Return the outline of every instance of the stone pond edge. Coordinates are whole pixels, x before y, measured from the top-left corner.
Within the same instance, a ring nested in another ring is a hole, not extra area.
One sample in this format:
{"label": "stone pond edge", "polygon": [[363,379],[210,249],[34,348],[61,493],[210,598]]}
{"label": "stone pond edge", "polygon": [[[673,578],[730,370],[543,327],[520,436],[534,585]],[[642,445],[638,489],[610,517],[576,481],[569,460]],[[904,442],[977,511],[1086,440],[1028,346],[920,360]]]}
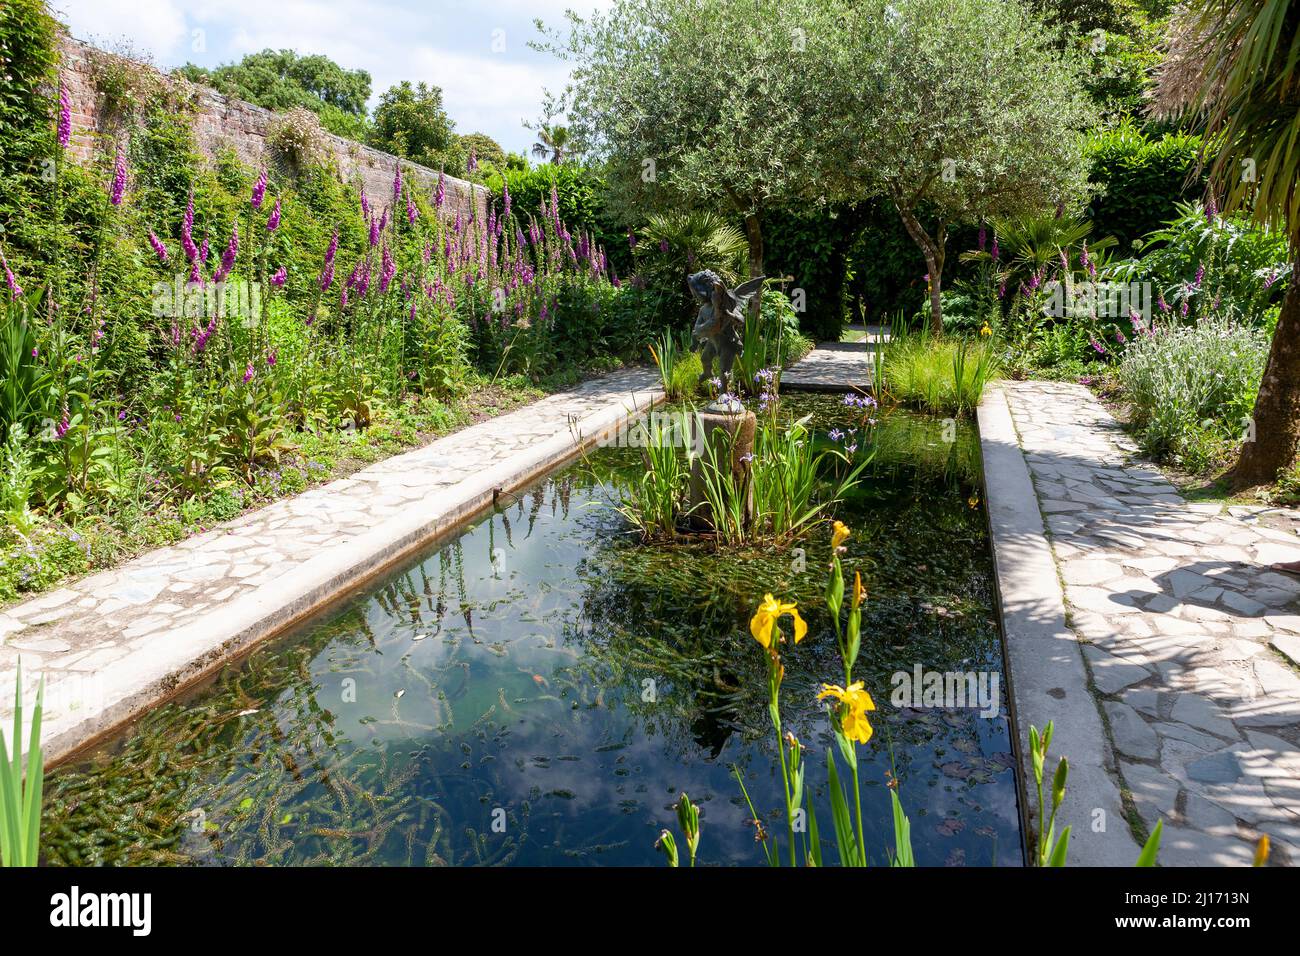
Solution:
{"label": "stone pond edge", "polygon": [[1129,828],[1115,767],[1115,758],[1089,685],[1080,642],[1067,624],[1064,595],[1038,501],[1003,390],[996,384],[988,386],[977,410],[990,545],[994,561],[996,598],[1002,626],[1008,708],[1016,739],[1018,786],[1021,824],[1027,838],[1037,827],[1037,798],[1030,757],[1029,728],[1054,722],[1054,734],[1044,774],[1046,792],[1060,756],[1070,761],[1066,796],[1055,825],[1058,833],[1070,825],[1069,865],[1131,867],[1141,851]]}

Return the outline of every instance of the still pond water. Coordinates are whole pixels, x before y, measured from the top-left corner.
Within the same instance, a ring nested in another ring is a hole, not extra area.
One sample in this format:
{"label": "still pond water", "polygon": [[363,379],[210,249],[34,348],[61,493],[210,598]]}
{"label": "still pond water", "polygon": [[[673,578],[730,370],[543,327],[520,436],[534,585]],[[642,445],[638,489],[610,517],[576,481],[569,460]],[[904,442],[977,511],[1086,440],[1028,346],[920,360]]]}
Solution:
{"label": "still pond water", "polygon": [[[426,555],[143,719],[81,762],[58,770],[47,783],[44,858],[54,864],[367,864],[662,865],[654,844],[661,829],[676,826],[672,805],[683,790],[702,807],[701,865],[764,863],[732,769],[737,766],[769,833],[783,833],[779,774],[766,710],[764,658],[746,625],[764,591],[801,601],[810,637],[786,654],[785,723],[809,748],[809,777],[831,841],[825,780],[826,714],[813,698],[821,681],[839,677],[835,640],[819,600],[829,543],[824,529],[778,554],[751,551],[716,555],[707,546],[662,548],[637,545],[617,511],[618,486],[641,467],[632,450],[606,449],[531,486]],[[891,675],[901,671],[974,671],[1001,678],[1002,660],[973,433],[896,410],[876,427],[874,465],[840,515],[853,529],[844,566],[861,571],[870,594],[858,669],[877,704],[875,737],[859,751],[870,862],[884,864],[892,842],[887,780],[897,777],[919,865],[1022,865],[1022,856],[1005,694],[991,719],[975,709],[891,705]],[[830,397],[787,398],[788,410],[812,415],[821,436],[846,423]]]}

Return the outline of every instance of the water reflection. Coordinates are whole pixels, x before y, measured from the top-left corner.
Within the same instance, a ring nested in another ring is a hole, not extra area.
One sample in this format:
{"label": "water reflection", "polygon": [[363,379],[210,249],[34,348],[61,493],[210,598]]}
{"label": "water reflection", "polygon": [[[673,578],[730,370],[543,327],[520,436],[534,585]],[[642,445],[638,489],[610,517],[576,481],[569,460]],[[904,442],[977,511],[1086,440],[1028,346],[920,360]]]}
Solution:
{"label": "water reflection", "polygon": [[[757,808],[782,806],[766,714],[764,664],[745,627],[757,598],[769,590],[817,607],[828,542],[802,541],[804,571],[790,554],[714,554],[706,548],[655,549],[635,546],[610,504],[610,489],[637,463],[612,448],[529,489],[452,541],[336,611],[259,651],[186,700],[161,709],[82,765],[59,772],[49,783],[45,849],[50,863],[659,864],[653,843],[683,789],[703,808],[702,863],[762,863],[731,768],[738,764]],[[877,735],[863,753],[864,807],[873,862],[882,863],[891,838],[886,770],[899,777],[921,864],[1020,865],[1020,854],[1007,722],[963,711],[890,707],[890,676],[898,670],[1001,670],[983,518],[970,504],[970,454],[950,441],[935,454],[882,454],[875,475],[850,502],[850,567],[861,568],[871,593],[859,671],[878,701]],[[787,658],[786,725],[809,746],[820,808],[825,806],[823,750],[831,743],[824,714],[812,699],[820,681],[839,674],[828,620],[812,611],[809,637]],[[914,445],[930,443],[933,425],[898,420]],[[822,399],[811,408],[832,423],[835,410]]]}

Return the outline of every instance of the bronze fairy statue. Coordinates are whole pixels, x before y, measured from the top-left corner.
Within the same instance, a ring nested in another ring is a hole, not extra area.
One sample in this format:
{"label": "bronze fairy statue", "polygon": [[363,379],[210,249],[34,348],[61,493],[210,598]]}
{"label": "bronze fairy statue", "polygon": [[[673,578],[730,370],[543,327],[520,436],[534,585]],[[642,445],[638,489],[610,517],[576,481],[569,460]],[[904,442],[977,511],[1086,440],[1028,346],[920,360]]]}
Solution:
{"label": "bronze fairy statue", "polygon": [[719,360],[719,375],[726,389],[730,389],[735,359],[743,351],[744,310],[765,281],[765,276],[759,276],[748,280],[733,289],[728,289],[725,282],[712,269],[690,274],[687,280],[688,286],[699,307],[693,331],[694,342],[700,347],[703,370],[699,381],[703,382],[712,377],[712,366],[715,355]]}

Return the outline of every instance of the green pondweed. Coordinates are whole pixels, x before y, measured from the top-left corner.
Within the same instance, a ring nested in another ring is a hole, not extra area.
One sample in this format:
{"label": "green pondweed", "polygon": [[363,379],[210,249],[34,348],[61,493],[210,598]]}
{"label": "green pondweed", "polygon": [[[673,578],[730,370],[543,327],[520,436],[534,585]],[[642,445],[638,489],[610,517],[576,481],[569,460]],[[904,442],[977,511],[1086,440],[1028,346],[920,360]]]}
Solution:
{"label": "green pondweed", "polygon": [[40,734],[43,703],[44,679],[40,682],[33,710],[25,786],[23,777],[22,736],[23,725],[21,660],[18,661],[16,677],[14,721],[12,740],[13,752],[11,758],[3,735],[0,731],[0,865],[18,867],[38,865],[42,792],[44,775],[43,758],[40,745]]}

